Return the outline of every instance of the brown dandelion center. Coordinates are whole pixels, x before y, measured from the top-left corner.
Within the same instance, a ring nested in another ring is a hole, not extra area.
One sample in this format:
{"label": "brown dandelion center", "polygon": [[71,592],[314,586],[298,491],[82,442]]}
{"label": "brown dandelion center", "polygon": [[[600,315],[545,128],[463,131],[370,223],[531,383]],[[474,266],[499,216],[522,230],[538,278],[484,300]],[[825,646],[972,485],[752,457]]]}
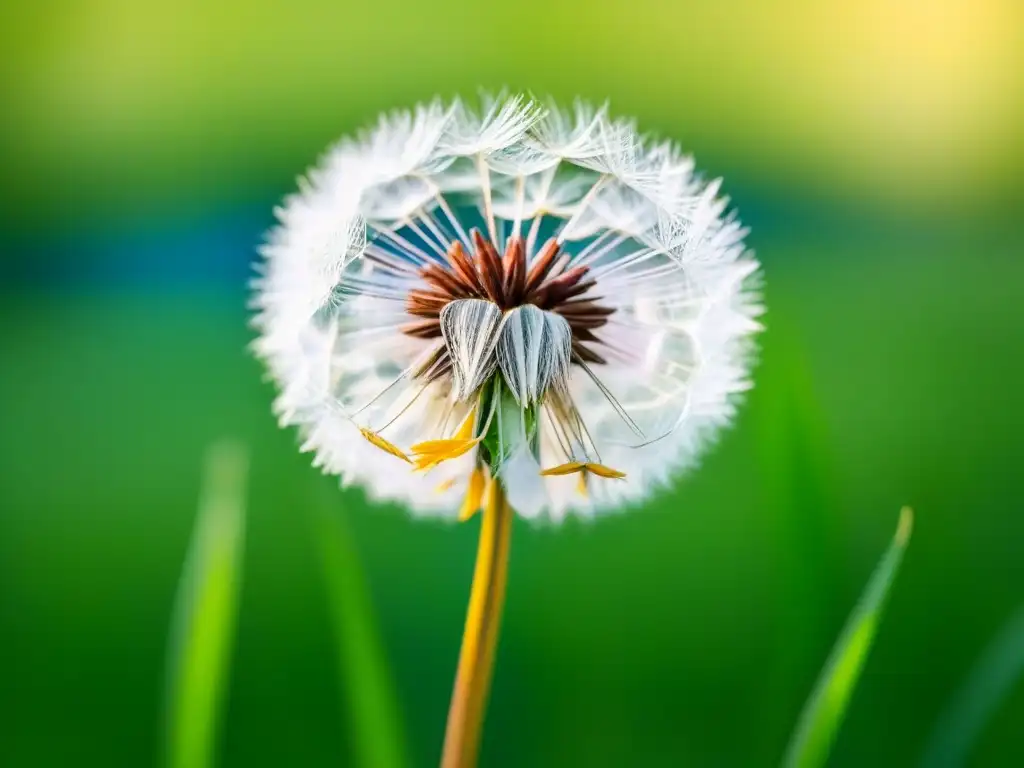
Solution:
{"label": "brown dandelion center", "polygon": [[504,312],[527,303],[563,316],[571,328],[573,358],[588,363],[604,364],[605,359],[586,345],[600,343],[593,331],[606,324],[615,310],[600,304],[601,298],[586,295],[597,283],[587,276],[590,268],[585,265],[569,267],[570,255],[563,252],[555,238],[548,239],[529,268],[523,238],[517,235],[509,238],[504,256],[500,256],[493,244],[475,229],[470,232],[475,252],[469,255],[460,240],[452,242],[447,251],[447,264],[436,262],[422,268],[419,273],[430,287],[409,291],[406,306],[407,312],[420,319],[403,327],[404,333],[418,338],[431,339],[441,337],[440,312],[447,304],[458,299],[476,298],[491,301]]}

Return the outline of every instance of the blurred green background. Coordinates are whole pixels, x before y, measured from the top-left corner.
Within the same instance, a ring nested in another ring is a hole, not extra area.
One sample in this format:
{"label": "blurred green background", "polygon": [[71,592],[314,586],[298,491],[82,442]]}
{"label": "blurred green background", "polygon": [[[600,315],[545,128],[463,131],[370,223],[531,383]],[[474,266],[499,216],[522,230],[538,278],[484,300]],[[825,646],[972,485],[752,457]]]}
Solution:
{"label": "blurred green background", "polygon": [[[222,435],[248,442],[252,472],[235,651],[218,750],[221,766],[354,766],[357,752],[330,600],[339,598],[319,564],[323,513],[340,517],[363,567],[414,765],[431,765],[439,753],[473,562],[477,526],[415,521],[399,508],[375,508],[311,469],[294,433],[277,429],[268,409],[273,392],[248,352],[245,281],[272,207],[329,142],[395,106],[495,85],[610,102],[647,129],[678,139],[710,176],[723,175],[765,267],[769,311],[756,387],[736,424],[698,470],[640,511],[556,528],[516,522],[507,606],[482,763],[495,766],[764,766],[776,764],[817,673],[907,502],[917,509],[916,530],[877,640],[833,752],[832,766],[915,766],[981,652],[1024,602],[1024,410],[1019,403],[1024,362],[1024,111],[1023,8],[1014,0],[674,3],[657,0],[486,3],[401,2],[47,0],[3,6],[0,28],[0,353],[0,766],[141,766],[159,763],[166,650],[174,598],[195,517],[202,455]],[[1024,765],[1024,684],[1013,687],[972,748],[970,766]]]}

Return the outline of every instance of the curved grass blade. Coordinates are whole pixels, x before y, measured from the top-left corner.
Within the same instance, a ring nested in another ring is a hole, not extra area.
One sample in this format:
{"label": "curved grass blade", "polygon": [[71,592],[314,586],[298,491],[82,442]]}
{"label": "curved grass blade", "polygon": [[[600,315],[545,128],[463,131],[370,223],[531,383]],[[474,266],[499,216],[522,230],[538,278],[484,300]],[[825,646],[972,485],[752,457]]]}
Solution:
{"label": "curved grass blade", "polygon": [[236,442],[222,442],[211,447],[205,457],[201,494],[197,517],[176,600],[167,660],[167,691],[165,735],[166,763],[170,768],[206,768],[213,764],[218,721],[226,691],[240,582],[245,518],[245,490],[248,466],[247,450]]}
{"label": "curved grass blade", "polygon": [[369,593],[353,539],[341,514],[321,504],[314,518],[316,538],[328,591],[336,638],[340,684],[347,697],[356,754],[356,765],[372,768],[403,768],[408,765],[398,702],[378,631]]}
{"label": "curved grass blade", "polygon": [[901,512],[896,533],[889,548],[876,568],[858,604],[849,618],[803,710],[783,761],[785,768],[817,768],[824,765],[878,627],[886,597],[896,575],[911,533],[913,516],[910,508],[904,508]]}
{"label": "curved grass blade", "polygon": [[1014,686],[1024,675],[1024,608],[1020,608],[983,652],[960,690],[954,697],[937,723],[921,764],[923,768],[952,768],[965,765],[971,749],[987,723]]}

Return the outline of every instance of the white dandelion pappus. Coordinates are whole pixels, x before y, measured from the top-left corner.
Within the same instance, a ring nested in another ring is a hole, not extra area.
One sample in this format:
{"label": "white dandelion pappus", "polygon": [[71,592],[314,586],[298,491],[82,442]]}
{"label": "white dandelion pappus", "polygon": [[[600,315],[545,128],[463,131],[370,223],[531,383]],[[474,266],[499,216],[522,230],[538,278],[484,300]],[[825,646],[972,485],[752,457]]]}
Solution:
{"label": "white dandelion pappus", "polygon": [[476,510],[488,477],[500,481],[515,511],[526,517],[586,514],[640,500],[687,468],[733,416],[739,395],[748,388],[753,334],[759,330],[758,264],[743,242],[746,233],[719,194],[720,181],[704,182],[694,174],[694,162],[670,143],[655,143],[638,134],[633,124],[579,102],[570,113],[525,98],[485,98],[480,109],[438,102],[383,117],[375,129],[334,146],[277,213],[279,224],[264,247],[255,291],[257,350],[281,389],[274,407],[284,425],[298,425],[319,466],[378,499],[400,501],[415,511],[464,516]]}

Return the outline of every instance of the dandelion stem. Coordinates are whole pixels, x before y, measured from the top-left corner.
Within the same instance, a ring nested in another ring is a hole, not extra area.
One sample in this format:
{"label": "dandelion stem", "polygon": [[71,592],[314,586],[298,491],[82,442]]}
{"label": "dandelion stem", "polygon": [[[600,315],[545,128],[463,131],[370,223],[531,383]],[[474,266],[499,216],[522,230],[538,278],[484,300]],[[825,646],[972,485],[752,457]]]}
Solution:
{"label": "dandelion stem", "polygon": [[492,480],[486,493],[475,569],[457,672],[450,706],[441,763],[442,768],[472,768],[476,763],[492,672],[507,578],[507,569],[513,512],[499,482]]}

